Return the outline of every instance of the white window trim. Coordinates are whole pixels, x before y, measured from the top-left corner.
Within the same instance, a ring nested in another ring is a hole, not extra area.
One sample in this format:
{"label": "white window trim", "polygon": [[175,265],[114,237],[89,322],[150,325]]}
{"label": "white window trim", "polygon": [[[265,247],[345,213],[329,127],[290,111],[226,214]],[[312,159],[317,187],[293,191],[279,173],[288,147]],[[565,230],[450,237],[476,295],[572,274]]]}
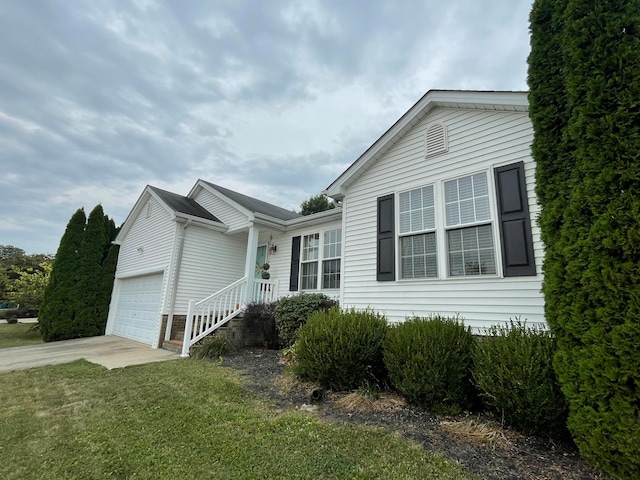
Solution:
{"label": "white window trim", "polygon": [[[344,227],[341,225],[301,234],[301,250],[300,259],[299,278],[300,292],[340,291],[343,285],[344,251]],[[322,288],[323,272],[323,262],[326,260],[336,260],[340,260],[340,285],[335,288]],[[324,233],[335,230],[341,230],[339,237],[340,241],[340,256],[324,258]],[[317,288],[313,289],[302,288],[302,278],[303,270],[302,265],[306,263],[317,263],[318,267],[317,282]],[[303,261],[303,255],[304,237],[319,234],[318,256],[317,260]]]}
{"label": "white window trim", "polygon": [[[396,282],[419,283],[446,281],[450,282],[493,281],[498,278],[504,278],[502,264],[502,247],[500,239],[496,192],[494,177],[494,169],[501,165],[492,164],[482,169],[466,169],[458,171],[455,175],[438,178],[431,182],[417,183],[413,184],[409,187],[394,192],[395,205],[396,273]],[[419,233],[427,233],[434,231],[436,235],[436,245],[438,276],[421,278],[402,278],[402,263],[400,239],[405,236],[416,234],[400,234],[400,209],[399,194],[425,187],[430,185],[434,185],[435,211],[435,230],[430,230]],[[452,276],[449,272],[449,267],[447,237],[446,231],[485,224],[491,224],[494,244],[496,273],[491,275]],[[453,180],[473,175],[484,172],[487,176],[487,181],[489,200],[490,219],[485,222],[456,225],[451,227],[446,227],[444,191],[444,183]]]}
{"label": "white window trim", "polygon": [[[441,278],[440,261],[440,254],[441,250],[438,244],[438,220],[439,216],[437,191],[435,183],[430,183],[405,190],[400,191],[396,193],[397,202],[396,213],[397,249],[397,265],[396,272],[398,272],[398,280],[407,281],[428,281],[437,280]],[[423,234],[434,233],[436,240],[436,255],[437,275],[433,277],[403,278],[402,273],[402,239]],[[428,187],[433,186],[434,204],[434,213],[435,223],[434,228],[420,230],[400,233],[400,196],[401,194]]]}

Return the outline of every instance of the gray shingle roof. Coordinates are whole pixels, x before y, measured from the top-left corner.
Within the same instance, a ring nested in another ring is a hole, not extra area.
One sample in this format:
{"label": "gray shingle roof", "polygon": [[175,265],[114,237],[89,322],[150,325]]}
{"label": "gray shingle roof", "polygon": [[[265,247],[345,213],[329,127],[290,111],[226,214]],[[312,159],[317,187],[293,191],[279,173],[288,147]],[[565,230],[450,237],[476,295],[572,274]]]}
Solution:
{"label": "gray shingle roof", "polygon": [[174,193],[151,186],[148,187],[159,196],[164,203],[176,212],[221,223],[223,223],[212,214],[194,200]]}
{"label": "gray shingle roof", "polygon": [[232,200],[248,210],[255,213],[259,213],[283,220],[289,220],[298,218],[302,215],[291,211],[268,203],[242,194],[225,188],[203,180],[203,182],[214,188]]}

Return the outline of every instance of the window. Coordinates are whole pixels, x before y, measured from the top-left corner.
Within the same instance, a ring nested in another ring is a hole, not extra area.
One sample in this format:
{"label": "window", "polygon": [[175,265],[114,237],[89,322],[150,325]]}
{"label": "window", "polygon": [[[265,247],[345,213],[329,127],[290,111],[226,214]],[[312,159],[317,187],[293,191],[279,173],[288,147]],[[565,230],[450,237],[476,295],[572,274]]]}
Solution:
{"label": "window", "polygon": [[435,203],[433,186],[428,186],[399,194],[399,223],[401,266],[401,278],[425,278],[438,276],[435,225]]}
{"label": "window", "polygon": [[454,277],[463,276],[496,275],[495,252],[489,202],[488,182],[486,172],[477,174],[463,177],[453,180],[444,182],[446,232],[449,266],[449,275]]}
{"label": "window", "polygon": [[[495,180],[495,191],[491,190],[489,170],[457,178],[437,181],[431,185],[377,198],[377,281],[396,281],[395,269],[400,268],[399,279],[457,278],[464,277],[494,276],[500,273],[505,277],[537,275],[532,235],[525,167],[523,161],[494,168],[492,173]],[[501,261],[502,268],[499,273],[497,261]],[[489,197],[495,192],[495,202]]]}
{"label": "window", "polygon": [[342,229],[335,229],[333,230],[325,231],[323,237],[323,261],[322,284],[322,289],[336,289],[340,287],[341,251],[341,243]]}
{"label": "window", "polygon": [[301,266],[302,266],[301,281],[301,287],[303,290],[308,289],[317,289],[319,246],[319,233],[303,236]]}
{"label": "window", "polygon": [[298,286],[298,261],[299,261],[300,290],[335,289],[340,288],[341,268],[341,255],[342,229],[340,228],[293,238],[292,262],[290,284],[290,290],[295,291]]}

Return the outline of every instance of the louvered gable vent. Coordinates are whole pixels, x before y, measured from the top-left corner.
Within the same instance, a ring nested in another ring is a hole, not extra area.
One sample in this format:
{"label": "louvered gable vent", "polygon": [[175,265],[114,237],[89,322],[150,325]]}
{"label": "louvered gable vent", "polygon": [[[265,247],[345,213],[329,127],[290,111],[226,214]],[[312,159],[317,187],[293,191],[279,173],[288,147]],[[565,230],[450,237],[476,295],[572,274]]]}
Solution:
{"label": "louvered gable vent", "polygon": [[425,157],[431,156],[447,152],[448,150],[448,143],[446,126],[442,124],[435,124],[428,127],[425,136]]}

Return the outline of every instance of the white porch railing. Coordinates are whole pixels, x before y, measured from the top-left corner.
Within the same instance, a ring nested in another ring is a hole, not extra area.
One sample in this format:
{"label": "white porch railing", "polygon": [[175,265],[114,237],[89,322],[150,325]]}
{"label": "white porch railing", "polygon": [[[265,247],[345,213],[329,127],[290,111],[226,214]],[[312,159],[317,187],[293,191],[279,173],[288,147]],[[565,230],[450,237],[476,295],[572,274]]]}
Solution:
{"label": "white porch railing", "polygon": [[252,297],[253,301],[258,302],[267,303],[275,301],[277,298],[278,285],[278,281],[274,280],[254,279],[253,289],[254,291]]}
{"label": "white porch railing", "polygon": [[[197,342],[228,322],[241,313],[244,307],[245,295],[245,290],[247,286],[247,277],[245,276],[221,290],[198,302],[192,300],[189,303],[185,326],[184,337],[181,356],[188,357],[190,348]],[[252,301],[269,302],[276,300],[278,284],[277,280],[254,279]]]}

